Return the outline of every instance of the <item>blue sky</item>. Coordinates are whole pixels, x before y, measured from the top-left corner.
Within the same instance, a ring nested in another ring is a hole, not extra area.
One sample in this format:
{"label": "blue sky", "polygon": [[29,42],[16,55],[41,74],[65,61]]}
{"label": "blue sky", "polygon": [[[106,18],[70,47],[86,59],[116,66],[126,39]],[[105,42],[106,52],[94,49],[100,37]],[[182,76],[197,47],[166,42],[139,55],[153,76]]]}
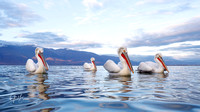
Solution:
{"label": "blue sky", "polygon": [[171,56],[176,59],[183,59],[200,58],[200,2],[199,0],[36,0],[32,1],[24,0],[0,0],[0,40],[11,42],[26,44],[33,44],[39,46],[50,48],[67,48],[92,52],[99,54],[116,54],[117,47],[126,46],[130,55],[153,55],[158,52],[160,52],[165,56]]}

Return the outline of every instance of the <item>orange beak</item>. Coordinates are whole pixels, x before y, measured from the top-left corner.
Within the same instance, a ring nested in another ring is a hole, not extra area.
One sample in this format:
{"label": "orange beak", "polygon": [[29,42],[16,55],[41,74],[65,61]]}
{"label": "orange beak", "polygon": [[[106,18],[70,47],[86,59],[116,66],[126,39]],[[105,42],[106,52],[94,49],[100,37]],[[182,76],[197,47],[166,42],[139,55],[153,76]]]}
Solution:
{"label": "orange beak", "polygon": [[43,55],[43,53],[38,53],[38,55],[42,61],[44,66],[46,70],[47,71],[48,71],[48,67]]}
{"label": "orange beak", "polygon": [[97,70],[96,66],[95,61],[92,61],[93,64],[96,70]]}
{"label": "orange beak", "polygon": [[132,65],[128,56],[127,51],[126,53],[125,49],[121,55],[125,60],[129,68],[134,75],[134,71]]}
{"label": "orange beak", "polygon": [[161,58],[163,57],[158,57],[160,58],[157,58],[161,63],[167,72],[169,73],[169,71],[163,59]]}

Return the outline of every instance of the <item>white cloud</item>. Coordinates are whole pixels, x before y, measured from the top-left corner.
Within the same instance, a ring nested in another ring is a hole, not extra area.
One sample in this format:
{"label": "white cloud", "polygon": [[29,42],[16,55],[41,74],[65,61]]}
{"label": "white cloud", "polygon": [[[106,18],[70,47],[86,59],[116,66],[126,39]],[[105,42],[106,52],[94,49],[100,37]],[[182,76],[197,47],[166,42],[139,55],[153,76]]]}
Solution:
{"label": "white cloud", "polygon": [[78,25],[86,24],[91,23],[95,21],[99,20],[99,16],[106,10],[102,10],[94,13],[90,12],[86,12],[86,15],[85,15],[81,17],[80,16],[73,18],[78,21],[77,24]]}
{"label": "white cloud", "polygon": [[135,4],[137,5],[141,5],[149,3],[164,3],[172,1],[170,0],[138,0],[140,1]]}
{"label": "white cloud", "polygon": [[33,11],[29,9],[29,7],[25,4],[21,3],[19,4],[15,3],[11,3],[11,2],[5,0],[1,0],[0,3],[0,28],[7,28],[18,27],[22,27],[27,26],[36,21],[42,20],[41,19],[41,17],[33,12]]}
{"label": "white cloud", "polygon": [[51,8],[54,4],[52,0],[44,0],[44,8],[47,9]]}
{"label": "white cloud", "polygon": [[99,2],[96,0],[83,0],[83,2],[82,2],[84,6],[85,6],[89,9],[98,9],[102,7],[103,5],[103,3]]}

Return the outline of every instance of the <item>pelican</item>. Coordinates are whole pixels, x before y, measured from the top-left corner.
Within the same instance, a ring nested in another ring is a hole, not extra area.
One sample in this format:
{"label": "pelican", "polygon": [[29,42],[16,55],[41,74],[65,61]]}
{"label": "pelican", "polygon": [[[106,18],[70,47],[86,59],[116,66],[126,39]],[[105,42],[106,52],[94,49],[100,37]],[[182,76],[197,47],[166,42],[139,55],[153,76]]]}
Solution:
{"label": "pelican", "polygon": [[130,73],[131,70],[133,74],[134,72],[132,66],[132,65],[128,56],[127,52],[127,48],[125,47],[121,47],[118,49],[118,53],[120,61],[117,66],[117,64],[115,64],[115,62],[111,60],[107,60],[105,64],[104,63],[104,68],[111,74],[109,75],[116,76],[126,76],[131,75],[131,71]]}
{"label": "pelican", "polygon": [[83,67],[84,67],[85,70],[90,70],[88,71],[92,70],[90,71],[96,71],[97,69],[95,62],[95,58],[93,57],[90,59],[91,61],[90,65],[89,63],[84,63]]}
{"label": "pelican", "polygon": [[166,65],[165,64],[161,54],[159,53],[157,53],[154,58],[154,59],[156,63],[149,61],[145,62],[141,62],[139,65],[137,70],[140,72],[146,72],[149,73],[147,72],[152,73],[164,73],[162,72],[167,71],[169,74],[169,71]]}
{"label": "pelican", "polygon": [[26,63],[26,70],[31,73],[39,74],[46,73],[47,70],[48,72],[48,67],[49,69],[48,65],[45,60],[43,56],[43,49],[41,48],[36,48],[35,51],[35,55],[38,61],[38,62],[36,65],[32,59],[28,59]]}

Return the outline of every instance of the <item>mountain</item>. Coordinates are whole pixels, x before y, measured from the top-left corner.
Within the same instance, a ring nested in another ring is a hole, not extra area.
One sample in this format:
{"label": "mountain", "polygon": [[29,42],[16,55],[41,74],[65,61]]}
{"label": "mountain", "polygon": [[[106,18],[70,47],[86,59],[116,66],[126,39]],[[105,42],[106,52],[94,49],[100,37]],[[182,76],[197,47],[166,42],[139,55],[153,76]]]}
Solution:
{"label": "mountain", "polygon": [[[189,59],[185,60],[179,60],[175,59],[172,57],[167,56],[163,56],[163,59],[166,64],[167,65],[169,65],[173,66],[171,65],[176,66],[176,65],[179,66],[184,66],[191,65],[195,66],[196,65],[200,65],[200,60],[196,59],[195,61],[195,59],[187,60]],[[130,58],[131,60],[136,61],[140,63],[140,62],[149,61],[153,61],[154,63],[154,56],[150,56],[138,55],[131,55]]]}
{"label": "mountain", "polygon": [[[46,60],[49,65],[83,65],[84,62],[90,62],[90,58],[93,57],[95,57],[97,66],[98,65],[102,65],[109,59],[113,60],[116,63],[120,62],[118,56],[103,55],[99,55],[94,53],[83,51],[79,51],[67,49],[54,49],[44,48],[44,56]],[[29,59],[30,58],[37,62],[36,58],[35,57],[35,50],[36,46],[30,45],[16,44],[3,41],[0,41],[0,65],[25,65],[28,58]],[[166,64],[169,65],[200,65],[199,60],[193,60],[195,59],[187,60],[177,60],[171,57],[163,56],[163,58]],[[131,60],[132,65],[136,65],[137,66],[142,61],[154,61],[154,56],[133,55],[132,55],[129,56],[129,57],[132,61]]]}
{"label": "mountain", "polygon": [[[95,61],[97,65],[103,65],[109,58],[117,63],[119,62],[119,58],[114,56],[100,55],[98,55],[94,53],[89,52],[72,50],[68,49],[52,49],[44,48],[44,54],[43,54],[46,60],[49,65],[83,65],[84,62],[90,62],[90,58],[93,57],[95,57],[96,61]],[[30,45],[11,45],[5,44],[7,45],[1,45],[0,48],[0,64],[3,65],[25,65],[27,60],[27,59],[31,58],[32,59],[36,62],[35,53],[35,48],[37,47]],[[130,61],[134,64],[139,64],[136,62]]]}

